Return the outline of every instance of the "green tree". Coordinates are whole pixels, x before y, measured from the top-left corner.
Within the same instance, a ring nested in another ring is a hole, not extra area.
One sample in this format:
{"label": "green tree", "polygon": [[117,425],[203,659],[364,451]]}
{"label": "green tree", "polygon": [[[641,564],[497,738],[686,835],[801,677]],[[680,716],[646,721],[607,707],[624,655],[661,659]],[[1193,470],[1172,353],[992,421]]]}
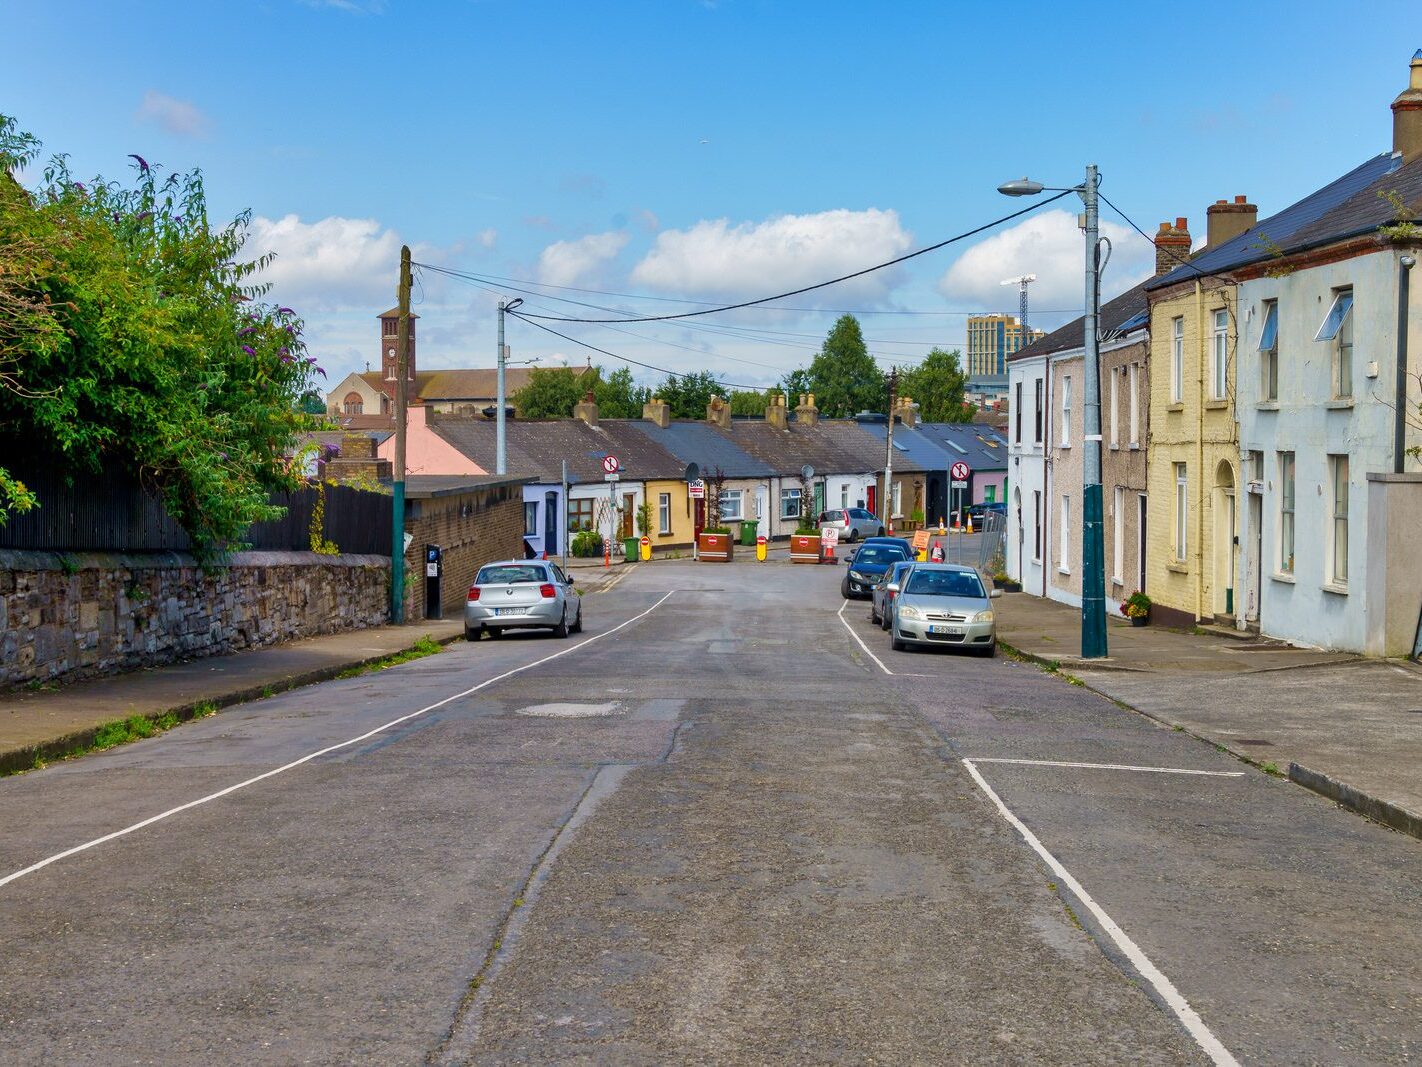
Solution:
{"label": "green tree", "polygon": [[899,395],[910,397],[919,404],[920,417],[927,422],[970,422],[976,411],[975,407],[964,402],[966,375],[961,366],[961,353],[956,350],[950,352],[934,347],[918,366],[899,369]]}
{"label": "green tree", "polygon": [[654,392],[668,404],[673,418],[704,419],[711,396],[723,396],[726,391],[722,383],[708,370],[689,375],[668,376]]}
{"label": "green tree", "polygon": [[751,416],[758,417],[763,416],[770,403],[770,398],[774,390],[759,391],[745,390],[732,390],[728,399],[731,410],[733,416]]}
{"label": "green tree", "polygon": [[600,381],[598,369],[576,369],[568,367],[533,367],[530,373],[528,385],[512,394],[511,401],[523,419],[570,418],[574,407],[590,389],[595,393]]}
{"label": "green tree", "polygon": [[788,373],[783,379],[778,389],[787,397],[787,406],[792,410],[798,403],[800,395],[810,392],[813,388],[809,371],[803,368],[798,368]]}
{"label": "green tree", "polygon": [[[17,439],[36,442],[78,471],[123,470],[153,487],[204,558],[237,541],[252,523],[281,516],[270,494],[299,485],[302,471],[292,460],[297,434],[317,425],[298,405],[320,371],[301,340],[301,322],[292,309],[264,303],[267,288],[252,278],[272,257],[243,258],[249,213],[223,226],[210,224],[200,172],[167,174],[135,155],[134,181],[75,180],[63,155],[52,158],[34,192],[12,178],[16,168],[37,158],[40,144],[0,115],[0,424]],[[0,514],[35,504],[16,479],[0,470]]]}
{"label": "green tree", "polygon": [[325,416],[327,412],[326,404],[322,393],[316,389],[307,389],[297,400],[297,406],[300,411],[313,416]]}
{"label": "green tree", "polygon": [[885,376],[868,352],[858,321],[853,315],[841,315],[831,329],[820,351],[811,363],[808,374],[817,405],[823,417],[836,418],[850,417],[861,411],[883,411],[887,404],[887,386]]}
{"label": "green tree", "polygon": [[594,368],[599,376],[594,392],[601,417],[614,418],[640,418],[645,404],[651,397],[651,391],[645,387],[637,386],[629,369],[621,368],[602,378],[602,367]]}

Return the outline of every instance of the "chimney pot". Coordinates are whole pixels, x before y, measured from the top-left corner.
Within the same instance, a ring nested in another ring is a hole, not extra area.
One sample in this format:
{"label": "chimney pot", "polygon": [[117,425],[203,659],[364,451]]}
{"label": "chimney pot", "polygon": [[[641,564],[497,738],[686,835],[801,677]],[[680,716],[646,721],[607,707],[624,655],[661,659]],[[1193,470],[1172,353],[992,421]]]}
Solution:
{"label": "chimney pot", "polygon": [[1190,257],[1191,238],[1187,226],[1187,219],[1179,216],[1173,229],[1168,223],[1162,223],[1161,228],[1153,240],[1156,246],[1156,277],[1168,273]]}
{"label": "chimney pot", "polygon": [[1177,217],[1175,225],[1176,229],[1183,230],[1187,230],[1187,218],[1183,217]]}
{"label": "chimney pot", "polygon": [[1207,209],[1207,247],[1215,248],[1252,228],[1257,221],[1257,206],[1248,203],[1247,197],[1236,196],[1233,203],[1221,199]]}
{"label": "chimney pot", "polygon": [[1393,150],[1406,164],[1422,157],[1422,48],[1411,59],[1409,86],[1398,95],[1391,105],[1394,121]]}
{"label": "chimney pot", "polygon": [[1247,197],[1243,195],[1236,195],[1233,201],[1237,204],[1247,204]]}

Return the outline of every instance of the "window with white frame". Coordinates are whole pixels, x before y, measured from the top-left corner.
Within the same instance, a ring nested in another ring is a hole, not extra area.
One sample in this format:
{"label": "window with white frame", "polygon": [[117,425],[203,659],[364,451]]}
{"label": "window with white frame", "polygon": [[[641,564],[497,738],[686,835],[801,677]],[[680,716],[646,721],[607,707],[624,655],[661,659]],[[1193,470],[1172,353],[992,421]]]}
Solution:
{"label": "window with white frame", "polygon": [[1279,473],[1279,544],[1278,569],[1281,574],[1292,574],[1294,570],[1295,540],[1295,453],[1281,451],[1278,455]]}
{"label": "window with white frame", "polygon": [[1229,316],[1228,309],[1218,309],[1213,312],[1213,322],[1211,356],[1211,398],[1218,401],[1226,398]]}
{"label": "window with white frame", "polygon": [[802,489],[798,487],[792,488],[782,488],[780,496],[780,518],[785,519],[797,519],[801,514],[801,505]]}
{"label": "window with white frame", "polygon": [[658,504],[658,530],[660,535],[669,535],[671,531],[671,493],[660,493]]}
{"label": "window with white frame", "polygon": [[850,490],[849,483],[841,483],[840,504],[841,508],[846,508],[850,506]]}
{"label": "window with white frame", "polygon": [[525,536],[537,536],[538,530],[539,504],[535,501],[529,501],[524,503],[525,527]]}
{"label": "window with white frame", "polygon": [[1019,380],[1015,385],[1015,409],[1014,413],[1015,425],[1015,443],[1019,445],[1022,443],[1022,423],[1023,389],[1022,382]]}
{"label": "window with white frame", "polygon": [[1332,486],[1331,581],[1342,586],[1348,581],[1349,520],[1349,457],[1345,454],[1329,456],[1329,464]]}
{"label": "window with white frame", "polygon": [[1040,491],[1033,491],[1033,500],[1034,519],[1033,524],[1034,531],[1033,562],[1041,563],[1043,534],[1042,521],[1042,495]]}
{"label": "window with white frame", "polygon": [[1278,397],[1278,300],[1266,300],[1263,306],[1264,319],[1258,349],[1260,356],[1260,397],[1262,402],[1276,402]]}
{"label": "window with white frame", "polygon": [[1070,445],[1070,422],[1072,399],[1072,378],[1069,374],[1063,377],[1062,387],[1061,410],[1061,421],[1060,444],[1065,447]]}
{"label": "window with white frame", "polygon": [[1353,290],[1349,288],[1335,290],[1333,302],[1327,315],[1316,336],[1316,340],[1332,342],[1332,391],[1334,399],[1351,399],[1353,392],[1352,357],[1353,345],[1353,334],[1351,310],[1353,303]]}
{"label": "window with white frame", "polygon": [[1123,582],[1123,573],[1125,530],[1124,516],[1125,508],[1125,489],[1118,485],[1114,490],[1113,511],[1113,579],[1118,584]]}
{"label": "window with white frame", "polygon": [[1177,462],[1174,466],[1175,478],[1175,519],[1174,540],[1175,558],[1177,562],[1183,562],[1187,559],[1188,539],[1188,495],[1187,464]]}
{"label": "window with white frame", "polygon": [[1064,573],[1069,572],[1070,566],[1070,497],[1064,494],[1061,500],[1059,570]]}
{"label": "window with white frame", "polygon": [[1037,377],[1034,381],[1035,389],[1035,430],[1034,443],[1042,445],[1044,438],[1043,414],[1044,386],[1043,379]]}
{"label": "window with white frame", "polygon": [[895,517],[902,517],[901,499],[902,495],[902,482],[895,481],[892,486],[892,515]]}
{"label": "window with white frame", "polygon": [[723,489],[720,494],[719,501],[719,513],[722,521],[737,521],[743,519],[743,491],[739,489]]}
{"label": "window with white frame", "polygon": [[1134,449],[1140,446],[1141,436],[1139,431],[1140,425],[1140,418],[1139,375],[1140,365],[1136,363],[1130,363],[1128,370],[1129,403],[1130,421],[1129,446]]}
{"label": "window with white frame", "polygon": [[1122,368],[1113,368],[1110,377],[1110,402],[1109,406],[1110,426],[1110,442],[1113,447],[1119,447],[1119,411],[1118,386],[1122,371]]}
{"label": "window with white frame", "polygon": [[1180,316],[1172,319],[1170,373],[1170,403],[1181,404],[1183,394],[1183,349],[1184,317]]}

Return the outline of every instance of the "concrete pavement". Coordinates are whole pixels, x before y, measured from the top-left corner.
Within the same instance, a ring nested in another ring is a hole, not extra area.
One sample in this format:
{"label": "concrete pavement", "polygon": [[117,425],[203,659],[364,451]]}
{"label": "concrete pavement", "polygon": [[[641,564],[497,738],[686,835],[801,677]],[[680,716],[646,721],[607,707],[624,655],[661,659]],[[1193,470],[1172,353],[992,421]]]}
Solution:
{"label": "concrete pavement", "polygon": [[1019,593],[1005,594],[996,602],[1000,640],[1042,663],[1055,663],[1099,692],[1218,745],[1244,759],[1273,768],[1300,783],[1402,832],[1422,836],[1422,668],[1407,662],[1369,660],[1354,655],[1294,647],[1274,641],[1188,633],[1152,626],[1136,628],[1116,619],[1108,623],[1109,657],[1103,661],[1079,659],[1080,610],[1052,601]]}

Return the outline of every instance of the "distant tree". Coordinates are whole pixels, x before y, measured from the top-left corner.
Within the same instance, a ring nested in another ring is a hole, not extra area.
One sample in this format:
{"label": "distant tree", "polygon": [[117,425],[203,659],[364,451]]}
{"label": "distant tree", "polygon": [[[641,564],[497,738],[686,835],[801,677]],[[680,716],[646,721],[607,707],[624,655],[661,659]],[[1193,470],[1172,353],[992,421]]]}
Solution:
{"label": "distant tree", "polygon": [[961,352],[933,348],[918,366],[899,369],[899,395],[910,397],[920,405],[920,418],[929,422],[969,422],[973,417],[977,409],[964,401],[966,375],[961,366]]}
{"label": "distant tree", "polygon": [[298,410],[306,414],[318,416],[324,416],[327,412],[325,401],[320,391],[315,389],[309,389],[298,398],[297,405]]}
{"label": "distant tree", "polygon": [[809,372],[806,368],[798,368],[788,373],[783,379],[778,389],[787,396],[787,406],[792,409],[796,406],[800,395],[809,392],[813,388]]}
{"label": "distant tree", "polygon": [[887,403],[887,389],[885,377],[869,354],[857,318],[847,314],[841,316],[831,329],[820,351],[812,362],[808,374],[817,405],[823,417],[844,418],[865,410],[883,411]]}
{"label": "distant tree", "polygon": [[673,417],[689,419],[705,419],[707,406],[712,396],[723,395],[726,391],[722,383],[707,370],[690,375],[668,376],[656,390],[656,394],[668,404]]}
{"label": "distant tree", "polygon": [[767,390],[763,392],[746,390],[732,390],[728,399],[733,416],[763,416],[765,411],[769,404],[772,390]]}
{"label": "distant tree", "polygon": [[574,405],[590,390],[596,391],[600,381],[598,368],[576,369],[568,367],[531,368],[528,384],[513,394],[510,399],[523,418],[538,419],[571,417]]}
{"label": "distant tree", "polygon": [[621,368],[602,378],[602,367],[596,369],[599,379],[593,388],[601,417],[614,418],[641,418],[644,404],[651,398],[651,391],[647,388],[636,385],[629,369]]}

